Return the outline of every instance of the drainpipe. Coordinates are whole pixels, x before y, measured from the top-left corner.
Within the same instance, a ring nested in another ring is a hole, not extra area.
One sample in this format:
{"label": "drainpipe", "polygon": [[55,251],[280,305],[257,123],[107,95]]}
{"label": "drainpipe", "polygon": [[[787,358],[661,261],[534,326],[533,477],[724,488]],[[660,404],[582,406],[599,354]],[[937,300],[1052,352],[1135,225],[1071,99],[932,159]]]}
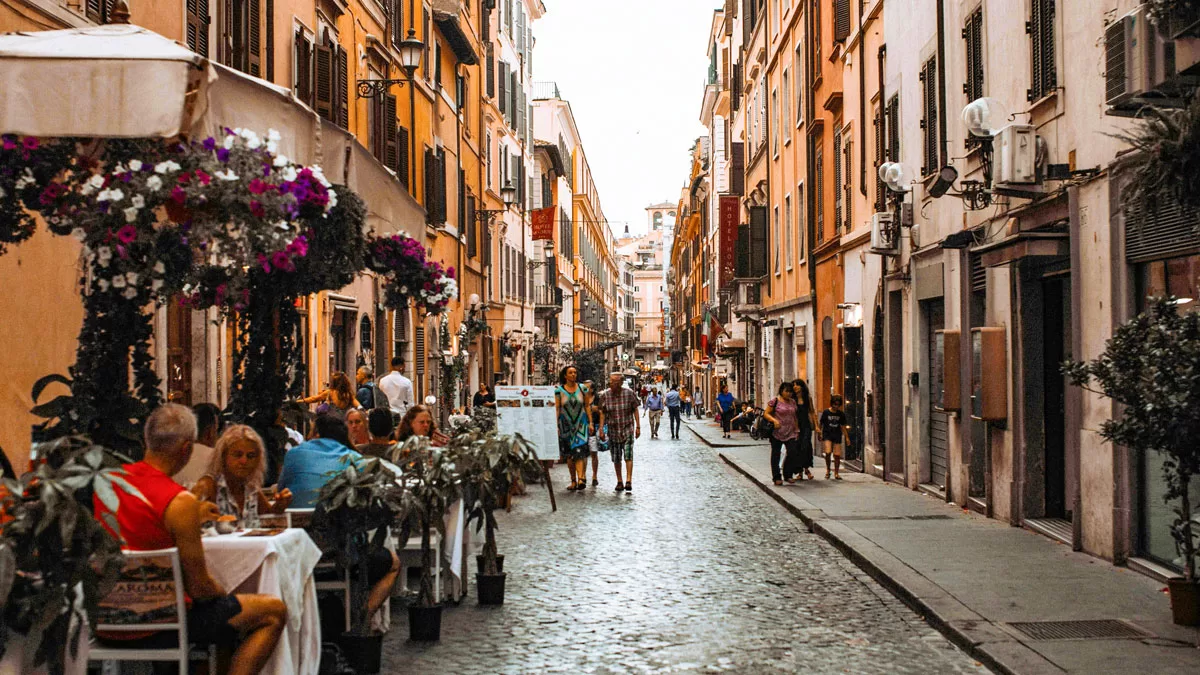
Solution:
{"label": "drainpipe", "polygon": [[947,95],[946,91],[945,42],[945,0],[938,0],[937,7],[937,35],[938,83],[939,109],[941,113],[938,117],[938,123],[940,138],[940,165],[945,166],[949,163],[947,145],[948,141],[947,132],[947,122],[946,107]]}
{"label": "drainpipe", "polygon": [[[1067,471],[1068,486],[1073,488],[1072,511],[1072,547],[1074,551],[1083,551],[1082,532],[1081,463],[1081,426],[1083,418],[1083,390],[1078,387],[1067,387],[1065,400]],[[1071,287],[1070,298],[1071,315],[1070,336],[1071,359],[1079,359],[1083,353],[1082,334],[1083,329],[1082,268],[1080,199],[1078,185],[1067,189],[1068,196]],[[1114,508],[1114,522],[1118,519]],[[1117,549],[1124,547],[1118,543]],[[1114,555],[1121,558],[1125,555]]]}
{"label": "drainpipe", "polygon": [[858,4],[860,24],[858,68],[859,72],[859,100],[860,174],[860,192],[865,198],[868,194],[867,187],[867,158],[865,129],[866,109],[865,38],[863,33],[866,24],[864,20],[864,0],[859,0]]}

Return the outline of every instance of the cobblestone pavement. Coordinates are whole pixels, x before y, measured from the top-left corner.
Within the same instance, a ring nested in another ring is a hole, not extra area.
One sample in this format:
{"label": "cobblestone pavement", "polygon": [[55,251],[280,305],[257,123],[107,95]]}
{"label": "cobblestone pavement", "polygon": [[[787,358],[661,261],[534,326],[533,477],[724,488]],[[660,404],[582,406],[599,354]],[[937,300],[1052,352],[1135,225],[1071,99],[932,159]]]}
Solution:
{"label": "cobblestone pavement", "polygon": [[[601,455],[600,486],[581,493],[557,493],[559,512],[551,514],[545,489],[536,485],[502,518],[498,541],[508,574],[506,604],[498,609],[477,606],[473,589],[460,605],[445,610],[440,644],[408,643],[406,611],[398,609],[384,647],[384,673],[704,672],[769,673],[987,673],[825,541],[803,530],[796,519],[722,464],[714,453],[684,428],[684,440],[648,440],[648,430],[636,446],[634,492],[616,494],[611,464]],[[566,467],[558,466],[553,477],[559,489],[567,484]]]}

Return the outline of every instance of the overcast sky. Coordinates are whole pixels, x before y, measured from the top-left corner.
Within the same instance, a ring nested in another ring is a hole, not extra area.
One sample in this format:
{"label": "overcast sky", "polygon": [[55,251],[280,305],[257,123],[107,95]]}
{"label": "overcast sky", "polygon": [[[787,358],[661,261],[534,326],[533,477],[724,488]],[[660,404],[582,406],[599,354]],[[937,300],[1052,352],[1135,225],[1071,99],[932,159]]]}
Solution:
{"label": "overcast sky", "polygon": [[619,237],[627,220],[633,233],[645,230],[645,206],[663,201],[676,202],[690,169],[689,147],[705,131],[698,121],[707,71],[706,44],[717,0],[544,0],[548,14],[535,23],[534,81],[557,81],[562,97],[570,102],[580,131],[604,212]]}

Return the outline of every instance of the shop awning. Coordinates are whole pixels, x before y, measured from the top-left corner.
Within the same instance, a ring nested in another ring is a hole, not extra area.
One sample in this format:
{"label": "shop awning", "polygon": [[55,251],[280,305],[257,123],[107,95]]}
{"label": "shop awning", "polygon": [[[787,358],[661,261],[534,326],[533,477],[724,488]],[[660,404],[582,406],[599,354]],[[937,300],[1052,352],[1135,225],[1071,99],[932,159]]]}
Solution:
{"label": "shop awning", "polygon": [[163,138],[183,135],[198,138],[220,134],[224,128],[250,128],[262,133],[272,128],[280,133],[279,152],[299,163],[320,165],[331,182],[345,184],[367,202],[369,226],[381,233],[404,231],[423,238],[425,211],[389,171],[346,130],[320,117],[287,89],[210,61],[167,38],[142,27],[130,25],[105,25],[85,28],[0,35],[0,132],[45,137]]}

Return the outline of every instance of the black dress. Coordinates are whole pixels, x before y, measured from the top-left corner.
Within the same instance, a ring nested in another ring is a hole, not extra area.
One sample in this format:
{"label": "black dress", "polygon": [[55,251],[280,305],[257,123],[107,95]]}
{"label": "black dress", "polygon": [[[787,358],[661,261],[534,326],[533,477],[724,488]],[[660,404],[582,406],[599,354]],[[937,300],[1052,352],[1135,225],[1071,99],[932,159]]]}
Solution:
{"label": "black dress", "polygon": [[477,391],[473,398],[473,408],[480,408],[484,407],[486,403],[495,403],[495,395],[489,392],[486,396]]}
{"label": "black dress", "polygon": [[813,429],[811,422],[811,403],[805,404],[797,401],[797,424],[799,431],[798,441],[799,447],[796,469],[811,469],[814,465]]}

